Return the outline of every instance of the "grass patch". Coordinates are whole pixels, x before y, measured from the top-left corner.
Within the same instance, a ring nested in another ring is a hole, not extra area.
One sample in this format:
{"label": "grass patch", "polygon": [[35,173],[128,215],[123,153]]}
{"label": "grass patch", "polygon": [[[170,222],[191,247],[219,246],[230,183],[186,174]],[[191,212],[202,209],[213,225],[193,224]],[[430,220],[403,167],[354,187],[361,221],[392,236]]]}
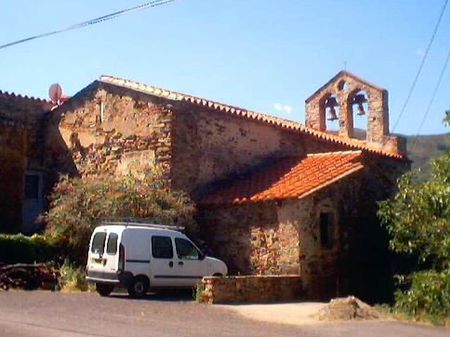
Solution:
{"label": "grass patch", "polygon": [[84,267],[78,267],[69,261],[65,261],[63,265],[61,266],[60,270],[59,289],[64,292],[85,291],[91,291],[95,289],[86,281],[86,275]]}
{"label": "grass patch", "polygon": [[434,315],[423,313],[419,315],[418,314],[414,315],[406,311],[399,308],[394,307],[387,304],[380,304],[373,307],[381,314],[383,319],[393,319],[405,322],[409,322],[422,323],[437,326],[443,326],[450,327],[450,317],[445,317],[441,315]]}

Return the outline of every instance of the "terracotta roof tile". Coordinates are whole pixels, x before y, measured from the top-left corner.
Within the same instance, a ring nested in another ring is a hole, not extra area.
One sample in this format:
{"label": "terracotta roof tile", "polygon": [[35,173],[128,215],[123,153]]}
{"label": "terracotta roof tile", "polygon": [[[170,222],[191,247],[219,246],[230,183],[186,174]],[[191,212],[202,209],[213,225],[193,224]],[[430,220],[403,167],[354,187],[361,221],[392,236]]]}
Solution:
{"label": "terracotta roof tile", "polygon": [[172,100],[183,101],[239,116],[256,120],[282,128],[310,135],[321,140],[335,143],[347,146],[353,149],[358,149],[396,159],[406,159],[406,157],[400,153],[387,151],[370,145],[356,139],[345,138],[340,136],[317,130],[296,122],[256,112],[201,98],[189,95],[163,89],[154,86],[107,75],[102,75],[99,80],[101,82],[156,96]]}
{"label": "terracotta roof tile", "polygon": [[242,179],[236,180],[230,185],[218,190],[201,200],[200,203],[206,205],[241,204],[249,202],[303,198],[364,167],[361,157],[361,151],[348,151],[344,152],[338,152],[311,154],[306,157],[301,158],[295,157],[284,158],[266,168],[257,171]]}

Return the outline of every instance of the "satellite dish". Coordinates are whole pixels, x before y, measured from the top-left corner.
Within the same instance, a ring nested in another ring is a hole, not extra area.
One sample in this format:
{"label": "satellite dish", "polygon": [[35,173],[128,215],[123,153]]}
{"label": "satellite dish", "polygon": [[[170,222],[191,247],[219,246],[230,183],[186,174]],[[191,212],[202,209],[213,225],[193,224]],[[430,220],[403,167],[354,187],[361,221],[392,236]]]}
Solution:
{"label": "satellite dish", "polygon": [[62,96],[62,87],[57,83],[53,84],[52,84],[49,89],[49,97],[53,104],[59,104]]}

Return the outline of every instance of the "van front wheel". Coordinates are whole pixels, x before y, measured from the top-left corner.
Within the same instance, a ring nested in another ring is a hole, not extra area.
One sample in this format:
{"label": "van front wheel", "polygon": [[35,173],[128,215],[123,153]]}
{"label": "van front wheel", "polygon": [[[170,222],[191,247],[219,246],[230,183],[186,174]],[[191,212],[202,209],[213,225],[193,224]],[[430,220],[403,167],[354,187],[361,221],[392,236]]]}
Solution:
{"label": "van front wheel", "polygon": [[147,278],[143,276],[136,276],[131,283],[128,288],[128,292],[131,297],[140,298],[144,296],[148,292],[149,288],[149,282]]}
{"label": "van front wheel", "polygon": [[99,295],[104,297],[110,295],[114,288],[114,286],[113,285],[105,284],[98,284],[97,282],[96,286],[96,290]]}

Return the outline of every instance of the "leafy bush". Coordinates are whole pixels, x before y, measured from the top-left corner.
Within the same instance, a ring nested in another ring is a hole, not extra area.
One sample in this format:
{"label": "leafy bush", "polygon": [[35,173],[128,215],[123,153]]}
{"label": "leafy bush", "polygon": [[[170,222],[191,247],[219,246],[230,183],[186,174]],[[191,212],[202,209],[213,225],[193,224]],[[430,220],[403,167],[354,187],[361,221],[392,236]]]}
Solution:
{"label": "leafy bush", "polygon": [[78,267],[66,260],[62,266],[61,265],[60,271],[59,286],[62,291],[72,291],[76,290],[81,291],[89,291],[89,286],[85,278],[85,271],[82,267]]}
{"label": "leafy bush", "polygon": [[0,234],[0,261],[7,264],[24,263],[44,262],[56,259],[57,249],[55,243],[50,240],[45,239],[43,236],[38,235],[34,235],[30,237],[20,234],[15,235],[5,234]]}
{"label": "leafy bush", "polygon": [[193,297],[197,303],[202,303],[205,301],[204,298],[204,292],[206,288],[204,283],[201,281],[199,281],[193,289]]}
{"label": "leafy bush", "polygon": [[428,181],[422,182],[417,179],[415,173],[409,173],[403,176],[399,183],[399,192],[391,199],[381,203],[378,214],[391,236],[390,245],[394,252],[408,255],[415,262],[407,273],[412,274],[402,277],[407,280],[406,289],[397,291],[395,309],[418,318],[429,316],[439,319],[448,317],[450,313],[450,183],[450,149],[445,154],[433,161],[432,165],[433,169],[432,176]]}
{"label": "leafy bush", "polygon": [[419,272],[412,274],[410,279],[411,285],[408,291],[397,291],[395,309],[398,311],[407,313],[418,319],[431,317],[435,320],[441,321],[450,316],[450,268],[441,272],[429,271]]}
{"label": "leafy bush", "polygon": [[[382,203],[379,213],[391,236],[391,248],[398,253],[412,254],[418,257],[418,263],[425,266],[429,265],[438,270],[450,267],[450,173],[443,170],[446,177],[437,177],[425,183],[415,182],[413,173],[406,174],[400,181],[398,194],[392,199]],[[443,160],[435,161],[434,168],[438,169]],[[448,164],[450,172],[450,159]]]}
{"label": "leafy bush", "polygon": [[90,235],[94,228],[104,219],[118,217],[135,217],[162,224],[177,224],[191,230],[196,226],[193,219],[195,208],[193,203],[184,193],[171,190],[169,185],[161,170],[154,168],[121,176],[92,176],[70,179],[66,177],[62,178],[54,189],[51,198],[50,210],[44,219],[47,224],[46,235],[55,240],[63,249],[62,253],[72,261],[81,264],[85,264]]}

